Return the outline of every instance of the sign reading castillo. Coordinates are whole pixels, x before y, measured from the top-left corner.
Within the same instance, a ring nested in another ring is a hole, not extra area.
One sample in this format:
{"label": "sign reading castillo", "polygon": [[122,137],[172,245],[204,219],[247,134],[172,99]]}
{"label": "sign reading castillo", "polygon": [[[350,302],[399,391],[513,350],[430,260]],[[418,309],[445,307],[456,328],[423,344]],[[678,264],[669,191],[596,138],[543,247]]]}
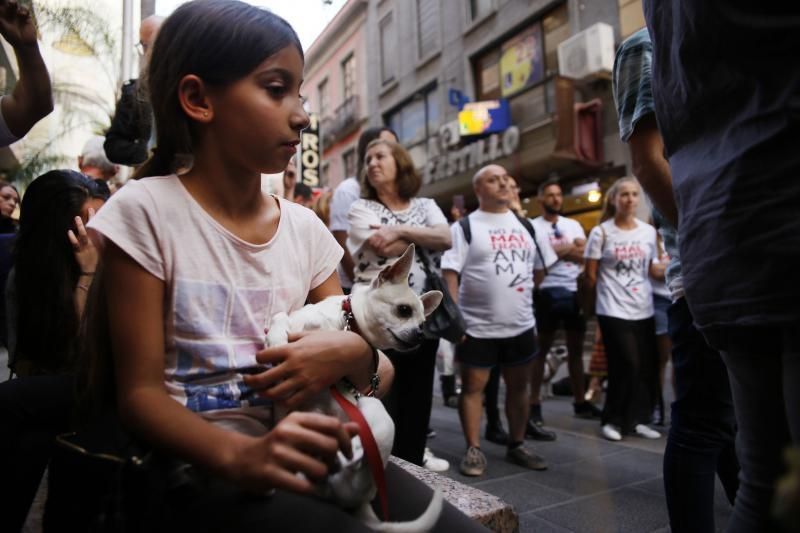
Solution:
{"label": "sign reading castillo", "polygon": [[309,126],[301,132],[300,170],[301,182],[311,187],[317,187],[320,185],[319,174],[321,155],[320,144],[319,117],[317,113],[308,113],[309,117]]}

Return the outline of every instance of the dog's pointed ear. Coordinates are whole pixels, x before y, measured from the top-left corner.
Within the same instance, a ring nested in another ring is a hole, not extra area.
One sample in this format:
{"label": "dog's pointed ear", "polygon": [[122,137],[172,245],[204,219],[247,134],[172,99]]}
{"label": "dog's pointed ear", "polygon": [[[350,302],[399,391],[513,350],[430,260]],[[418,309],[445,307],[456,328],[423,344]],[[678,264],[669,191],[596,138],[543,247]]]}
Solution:
{"label": "dog's pointed ear", "polygon": [[401,256],[393,263],[384,267],[372,282],[372,288],[379,288],[383,283],[388,282],[399,284],[407,283],[409,274],[414,258],[414,244],[412,243],[407,248]]}
{"label": "dog's pointed ear", "polygon": [[438,307],[442,300],[443,296],[442,292],[436,290],[432,290],[434,291],[429,291],[421,295],[420,298],[423,304],[423,308],[425,317],[427,317]]}

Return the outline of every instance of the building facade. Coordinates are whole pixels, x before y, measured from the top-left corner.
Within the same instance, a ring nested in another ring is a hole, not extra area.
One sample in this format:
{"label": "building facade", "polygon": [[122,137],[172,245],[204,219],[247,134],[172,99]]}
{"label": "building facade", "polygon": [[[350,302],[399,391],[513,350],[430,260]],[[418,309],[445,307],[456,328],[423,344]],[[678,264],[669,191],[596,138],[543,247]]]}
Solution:
{"label": "building facade", "polygon": [[[609,72],[598,72],[578,80],[561,76],[558,45],[601,21],[614,41],[611,54],[626,36],[645,25],[640,0],[470,0],[455,2],[438,0],[369,0],[366,16],[368,120],[369,125],[387,124],[394,129],[424,175],[422,195],[435,198],[447,212],[454,195],[464,194],[469,208],[476,206],[470,180],[476,170],[487,163],[501,163],[519,181],[523,197],[534,195],[538,184],[554,174],[560,177],[568,198],[565,206],[573,213],[590,212],[595,217],[600,204],[597,193],[589,197],[585,191],[603,188],[630,168],[627,150],[619,140]],[[464,101],[506,105],[510,120],[501,131],[480,135],[460,135],[465,119],[458,120]],[[537,214],[536,202],[526,202],[530,214]],[[574,185],[579,194],[569,195]]]}
{"label": "building facade", "polygon": [[367,50],[366,33],[368,0],[348,0],[342,8],[305,53],[305,78],[303,92],[307,99],[307,109],[318,114],[322,157],[319,186],[332,189],[347,177],[355,175],[357,163],[356,146],[361,131],[368,122],[367,77]]}

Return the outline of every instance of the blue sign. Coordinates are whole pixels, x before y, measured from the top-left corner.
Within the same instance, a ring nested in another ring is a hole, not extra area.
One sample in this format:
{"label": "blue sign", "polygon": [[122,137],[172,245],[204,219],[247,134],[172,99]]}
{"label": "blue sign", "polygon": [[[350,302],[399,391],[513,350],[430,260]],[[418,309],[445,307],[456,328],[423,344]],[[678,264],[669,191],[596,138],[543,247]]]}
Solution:
{"label": "blue sign", "polygon": [[464,106],[465,104],[469,102],[469,98],[465,94],[460,91],[456,89],[449,89],[448,94],[449,103],[460,111]]}

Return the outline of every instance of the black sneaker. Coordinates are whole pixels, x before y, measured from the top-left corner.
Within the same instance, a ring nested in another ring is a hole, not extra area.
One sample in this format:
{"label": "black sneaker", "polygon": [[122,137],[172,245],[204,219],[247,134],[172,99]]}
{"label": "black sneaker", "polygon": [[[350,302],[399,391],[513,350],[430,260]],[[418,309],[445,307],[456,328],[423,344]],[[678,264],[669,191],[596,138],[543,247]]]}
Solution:
{"label": "black sneaker", "polygon": [[509,435],[504,429],[500,421],[498,420],[492,422],[487,422],[485,433],[486,440],[499,445],[507,445],[509,442]]}
{"label": "black sneaker", "polygon": [[524,446],[520,445],[515,448],[507,450],[506,457],[507,461],[520,466],[533,470],[546,470],[548,467],[547,462],[541,457],[527,450]]}
{"label": "black sneaker", "polygon": [[554,432],[546,430],[543,426],[531,420],[529,420],[526,426],[526,436],[534,440],[541,441],[556,441],[557,436]]}
{"label": "black sneaker", "polygon": [[574,416],[579,418],[590,419],[597,419],[601,418],[602,411],[591,402],[585,401],[581,403],[573,403],[574,412]]}

